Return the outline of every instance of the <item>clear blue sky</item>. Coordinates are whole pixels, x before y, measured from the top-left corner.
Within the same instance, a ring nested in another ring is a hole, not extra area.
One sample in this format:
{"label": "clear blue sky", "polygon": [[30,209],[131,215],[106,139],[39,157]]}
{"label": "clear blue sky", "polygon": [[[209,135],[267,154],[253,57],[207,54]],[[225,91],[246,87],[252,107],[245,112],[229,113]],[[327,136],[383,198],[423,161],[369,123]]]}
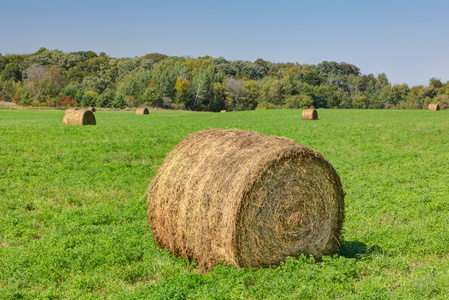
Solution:
{"label": "clear blue sky", "polygon": [[449,81],[449,0],[348,0],[248,1],[242,0],[210,1],[149,1],[129,0],[113,1],[81,0],[77,1],[57,0],[0,0],[0,54],[34,53],[41,47],[67,52],[92,50],[97,53],[104,52],[112,57],[134,57],[156,52],[172,56],[222,56],[230,60],[244,60],[253,61],[259,58],[273,62],[293,62],[315,64],[325,61],[347,62],[355,65],[361,69],[362,74],[377,74],[385,72],[392,83],[406,83],[410,86],[422,84],[427,86],[431,77],[436,77],[445,82]]}

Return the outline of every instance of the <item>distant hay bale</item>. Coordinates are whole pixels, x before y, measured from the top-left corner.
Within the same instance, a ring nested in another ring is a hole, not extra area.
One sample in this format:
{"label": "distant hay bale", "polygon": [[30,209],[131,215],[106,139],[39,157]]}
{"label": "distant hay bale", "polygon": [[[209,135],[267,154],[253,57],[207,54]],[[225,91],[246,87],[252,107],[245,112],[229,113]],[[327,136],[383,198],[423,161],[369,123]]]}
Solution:
{"label": "distant hay bale", "polygon": [[344,195],[338,174],[331,165],[321,154],[289,139],[246,131],[211,129],[190,135],[176,146],[166,158],[149,187],[147,195],[149,203],[148,218],[155,239],[158,245],[171,251],[173,255],[196,260],[201,269],[208,271],[218,262],[239,267],[257,267],[278,264],[288,256],[298,257],[301,253],[311,254],[318,260],[324,255],[333,255],[338,249],[344,215]]}
{"label": "distant hay bale", "polygon": [[136,114],[138,115],[149,114],[149,112],[148,108],[137,108],[136,110]]}
{"label": "distant hay bale", "polygon": [[65,114],[63,120],[63,125],[96,125],[96,122],[94,114],[90,110],[74,108],[70,108],[65,111]]}
{"label": "distant hay bale", "polygon": [[96,110],[96,108],[94,107],[88,107],[87,110],[89,110],[93,112],[97,111]]}
{"label": "distant hay bale", "polygon": [[220,113],[224,113],[228,111],[226,110],[221,110]]}
{"label": "distant hay bale", "polygon": [[317,120],[318,118],[318,114],[316,110],[314,109],[304,109],[302,113],[302,120]]}
{"label": "distant hay bale", "polygon": [[439,104],[429,104],[429,111],[439,111],[440,109],[440,108]]}

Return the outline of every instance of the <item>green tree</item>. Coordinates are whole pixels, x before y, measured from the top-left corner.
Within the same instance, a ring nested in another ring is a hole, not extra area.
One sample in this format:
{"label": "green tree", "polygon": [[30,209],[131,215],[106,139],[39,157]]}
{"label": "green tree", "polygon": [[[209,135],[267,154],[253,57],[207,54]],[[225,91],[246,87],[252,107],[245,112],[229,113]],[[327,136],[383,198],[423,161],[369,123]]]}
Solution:
{"label": "green tree", "polygon": [[111,105],[114,108],[119,108],[123,109],[127,107],[127,103],[124,96],[120,94],[118,94],[112,102]]}
{"label": "green tree", "polygon": [[387,85],[383,87],[378,97],[379,101],[380,102],[382,106],[381,108],[389,109],[392,104],[393,102],[394,104],[394,94],[393,96],[391,85]]}
{"label": "green tree", "polygon": [[366,109],[368,106],[368,100],[367,96],[363,95],[364,94],[360,94],[352,97],[352,108],[361,109]]}
{"label": "green tree", "polygon": [[299,109],[313,108],[313,101],[311,97],[307,95],[291,95],[286,98],[284,108]]}
{"label": "green tree", "polygon": [[11,79],[17,82],[17,81],[22,80],[22,74],[19,68],[19,64],[17,63],[8,63],[3,70],[2,72],[1,70],[1,74],[0,78],[5,81]]}
{"label": "green tree", "polygon": [[212,88],[212,95],[213,95],[209,105],[209,110],[217,112],[225,109],[229,110],[233,110],[233,106],[229,107],[226,106],[227,100],[230,99],[232,104],[232,99],[228,92],[226,90],[224,86],[221,82],[214,82]]}
{"label": "green tree", "polygon": [[342,76],[343,74],[343,69],[341,65],[334,61],[329,62],[325,61],[324,61],[311,69],[321,77],[327,78],[329,77]]}
{"label": "green tree", "polygon": [[112,88],[112,82],[106,79],[98,77],[90,76],[84,78],[81,84],[84,91],[94,91],[98,93],[98,94],[102,94],[107,88]]}
{"label": "green tree", "polygon": [[243,85],[243,101],[242,105],[243,109],[248,110],[256,109],[260,95],[260,88],[256,81],[254,80],[249,80],[251,81],[244,82]]}
{"label": "green tree", "polygon": [[88,107],[95,106],[96,102],[92,94],[90,93],[85,93],[82,97],[80,104],[81,107]]}
{"label": "green tree", "polygon": [[187,103],[190,107],[191,110],[201,110],[205,108],[209,107],[210,102],[213,97],[213,90],[214,75],[216,70],[214,66],[210,66],[209,68],[205,70],[197,69],[192,72],[192,77],[191,84],[189,84],[191,99],[190,103]]}
{"label": "green tree", "polygon": [[407,84],[405,84],[405,83],[401,85],[397,84],[393,85],[392,89],[391,90],[392,95],[391,100],[391,106],[394,107],[398,108],[402,106],[403,104],[405,108],[405,106],[410,90]]}
{"label": "green tree", "polygon": [[285,104],[284,99],[285,101],[285,95],[282,84],[281,84],[280,80],[273,80],[269,86],[269,89],[267,95],[267,102],[271,103],[277,107],[281,107]]}
{"label": "green tree", "polygon": [[162,97],[160,93],[154,87],[150,87],[145,90],[143,94],[139,96],[138,101],[139,99],[140,104],[146,104],[155,107],[161,106],[162,104]]}
{"label": "green tree", "polygon": [[307,72],[307,73],[303,75],[302,80],[306,83],[313,86],[317,86],[321,85],[324,81],[324,79],[317,74],[313,72]]}
{"label": "green tree", "polygon": [[104,93],[100,95],[99,96],[96,101],[96,106],[100,107],[109,108],[112,106],[113,97],[113,93],[111,90],[110,92]]}
{"label": "green tree", "polygon": [[382,89],[390,84],[388,80],[387,75],[384,73],[380,73],[382,74],[378,74],[377,78],[378,86],[379,86],[381,90]]}
{"label": "green tree", "polygon": [[431,85],[435,87],[436,88],[441,88],[443,85],[440,79],[439,79],[435,77],[431,77],[429,81],[429,85]]}
{"label": "green tree", "polygon": [[256,64],[260,66],[261,66],[266,69],[269,63],[269,62],[266,61],[260,58],[258,58],[258,60],[257,58],[255,62],[254,60],[254,64]]}

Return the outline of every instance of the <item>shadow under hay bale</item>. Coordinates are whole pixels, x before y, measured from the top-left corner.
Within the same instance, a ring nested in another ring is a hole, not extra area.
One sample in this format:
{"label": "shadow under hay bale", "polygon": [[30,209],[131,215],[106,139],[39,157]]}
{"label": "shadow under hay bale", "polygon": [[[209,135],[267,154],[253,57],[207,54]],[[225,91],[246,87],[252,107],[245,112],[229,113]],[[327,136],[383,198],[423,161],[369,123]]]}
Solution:
{"label": "shadow under hay bale", "polygon": [[149,201],[148,220],[151,225],[154,237],[158,245],[171,251],[173,255],[196,260],[201,269],[208,271],[218,262],[239,267],[257,267],[278,264],[288,256],[298,256],[302,253],[311,254],[318,260],[324,255],[333,255],[338,249],[344,215],[344,195],[339,177],[332,165],[317,152],[289,139],[245,131],[212,129],[194,133],[178,144],[166,158],[149,187],[147,196]]}
{"label": "shadow under hay bale", "polygon": [[136,110],[136,114],[138,115],[149,114],[149,112],[148,108],[137,108]]}
{"label": "shadow under hay bale", "polygon": [[89,110],[84,109],[70,108],[65,111],[65,114],[63,120],[63,125],[96,125],[96,120],[94,114]]}
{"label": "shadow under hay bale", "polygon": [[429,111],[439,111],[440,109],[440,108],[439,104],[429,104]]}
{"label": "shadow under hay bale", "polygon": [[304,109],[302,113],[302,120],[317,120],[318,118],[318,114],[316,110],[314,109]]}

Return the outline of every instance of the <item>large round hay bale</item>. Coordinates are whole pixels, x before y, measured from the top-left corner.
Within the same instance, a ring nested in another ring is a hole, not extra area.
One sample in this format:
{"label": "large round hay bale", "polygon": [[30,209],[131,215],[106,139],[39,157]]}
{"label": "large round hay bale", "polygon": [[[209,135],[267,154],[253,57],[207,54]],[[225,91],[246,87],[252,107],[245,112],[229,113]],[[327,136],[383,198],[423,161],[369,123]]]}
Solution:
{"label": "large round hay bale", "polygon": [[427,108],[431,111],[439,111],[440,109],[439,104],[429,104],[429,108]]}
{"label": "large round hay bale", "polygon": [[96,125],[96,120],[94,115],[91,110],[72,108],[66,110],[65,113],[63,120],[63,125]]}
{"label": "large round hay bale", "polygon": [[149,114],[149,112],[148,108],[137,108],[136,110],[136,114],[138,115]]}
{"label": "large round hay bale", "polygon": [[318,118],[318,114],[316,110],[314,109],[304,109],[302,113],[302,120],[317,120]]}
{"label": "large round hay bale", "polygon": [[178,144],[166,158],[149,187],[148,194],[149,205],[148,218],[157,244],[171,251],[173,255],[194,259],[203,270],[209,270],[219,261],[227,265],[231,264],[240,267],[256,267],[278,264],[288,256],[298,256],[302,253],[311,254],[318,260],[324,255],[333,255],[338,249],[344,214],[344,195],[339,177],[331,164],[318,153],[289,139],[246,131],[213,129],[192,134]]}

